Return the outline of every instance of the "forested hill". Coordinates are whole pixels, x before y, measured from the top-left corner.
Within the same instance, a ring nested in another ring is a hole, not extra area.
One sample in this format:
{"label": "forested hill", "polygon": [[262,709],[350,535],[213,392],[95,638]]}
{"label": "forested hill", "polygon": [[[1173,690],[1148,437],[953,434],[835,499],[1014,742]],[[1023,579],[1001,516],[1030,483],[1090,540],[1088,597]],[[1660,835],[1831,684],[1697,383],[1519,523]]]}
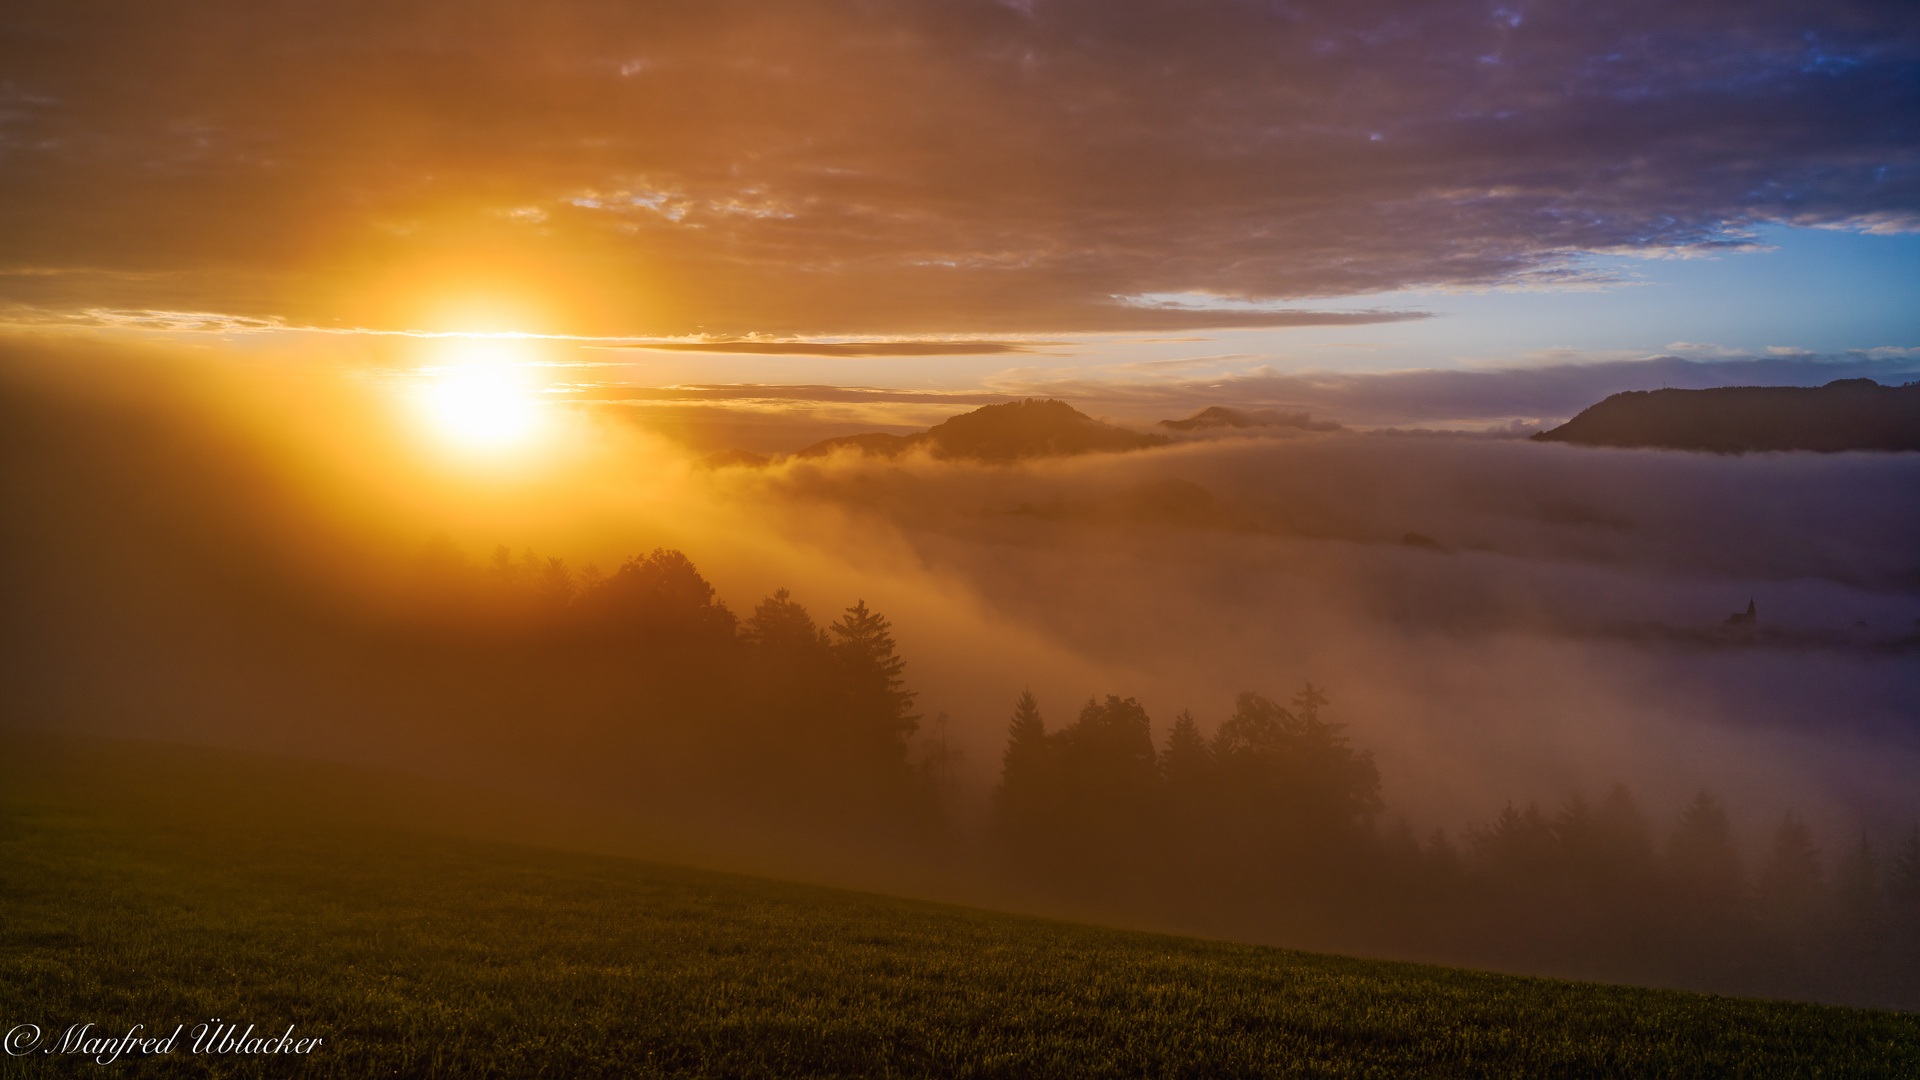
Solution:
{"label": "forested hill", "polygon": [[797,452],[799,457],[818,457],[854,446],[866,454],[891,457],[921,445],[927,447],[934,457],[1004,462],[1023,458],[1132,450],[1167,443],[1166,437],[1139,433],[1098,421],[1057,400],[1028,399],[985,407],[953,417],[925,432],[910,435],[864,434],[825,440]]}
{"label": "forested hill", "polygon": [[1562,426],[1533,436],[1537,440],[1596,446],[1647,447],[1735,453],[1751,451],[1799,450],[1829,452],[1852,450],[1920,451],[1920,382],[1891,388],[1863,378],[1838,380],[1821,387],[1738,387],[1697,390],[1669,389],[1618,393],[1587,409]]}

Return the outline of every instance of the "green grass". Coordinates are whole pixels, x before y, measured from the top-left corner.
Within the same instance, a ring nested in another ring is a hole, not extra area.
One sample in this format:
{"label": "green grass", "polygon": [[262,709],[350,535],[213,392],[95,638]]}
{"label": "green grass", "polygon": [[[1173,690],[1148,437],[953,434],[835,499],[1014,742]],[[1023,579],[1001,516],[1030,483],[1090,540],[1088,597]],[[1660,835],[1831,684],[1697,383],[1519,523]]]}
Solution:
{"label": "green grass", "polygon": [[352,774],[166,751],[145,758],[122,747],[65,748],[0,740],[0,1025],[163,1027],[217,1017],[326,1038],[314,1055],[273,1061],[176,1055],[97,1066],[79,1057],[0,1058],[0,1075],[645,1076],[1513,1076],[1920,1076],[1920,1016],[1580,984],[1359,960],[1108,929],[714,873],[380,827],[375,812],[326,814],[297,794],[349,783]]}

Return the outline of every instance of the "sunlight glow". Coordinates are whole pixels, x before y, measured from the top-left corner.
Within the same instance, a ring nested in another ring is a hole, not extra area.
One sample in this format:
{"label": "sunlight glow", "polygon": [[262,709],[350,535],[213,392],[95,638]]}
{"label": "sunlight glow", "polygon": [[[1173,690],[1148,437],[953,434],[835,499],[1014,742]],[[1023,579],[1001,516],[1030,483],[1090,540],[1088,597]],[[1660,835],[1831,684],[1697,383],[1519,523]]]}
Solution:
{"label": "sunlight glow", "polygon": [[432,370],[432,380],[425,389],[424,402],[429,421],[442,439],[468,450],[500,451],[522,446],[536,433],[539,425],[538,407],[530,397],[524,369],[512,351],[512,343],[495,339],[465,339],[452,346],[454,364]]}

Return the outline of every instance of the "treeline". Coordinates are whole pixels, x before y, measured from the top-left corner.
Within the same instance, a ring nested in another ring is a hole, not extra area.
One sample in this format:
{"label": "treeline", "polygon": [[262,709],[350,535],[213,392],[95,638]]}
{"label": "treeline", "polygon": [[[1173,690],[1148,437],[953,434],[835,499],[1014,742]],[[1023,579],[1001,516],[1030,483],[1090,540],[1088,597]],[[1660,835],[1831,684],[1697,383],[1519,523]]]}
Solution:
{"label": "treeline", "polygon": [[1256,933],[1326,948],[1611,980],[1920,1008],[1920,826],[1885,858],[1862,835],[1828,870],[1806,822],[1789,813],[1777,826],[1758,865],[1749,870],[1723,805],[1703,792],[1664,831],[1656,828],[1623,785],[1596,801],[1571,794],[1554,813],[1508,804],[1492,822],[1455,840],[1441,830],[1419,839],[1403,822],[1382,826],[1378,774],[1369,752],[1352,747],[1341,726],[1322,718],[1327,696],[1309,683],[1285,707],[1257,693],[1243,693],[1210,737],[1183,711],[1156,745],[1148,715],[1133,699],[1089,700],[1070,724],[1049,732],[1031,692],[1016,701],[994,803],[994,847],[1006,870],[1056,898],[1227,935]]}
{"label": "treeline", "polygon": [[859,601],[823,627],[784,589],[761,601],[745,619],[736,617],[682,552],[662,549],[629,559],[608,574],[589,567],[576,575],[563,560],[498,549],[486,564],[476,564],[443,538],[434,540],[419,560],[419,615],[399,664],[424,713],[437,713],[516,769],[530,764],[588,793],[619,793],[646,808],[733,825],[899,848],[937,844],[942,826],[928,769],[910,760],[909,743],[919,724],[888,620]]}
{"label": "treeline", "polygon": [[1800,818],[1783,819],[1760,860],[1749,866],[1723,806],[1704,793],[1662,828],[1619,786],[1595,800],[1572,794],[1553,810],[1508,805],[1490,823],[1453,838],[1386,820],[1374,758],[1329,717],[1327,694],[1310,683],[1283,702],[1249,691],[1209,730],[1183,711],[1160,733],[1134,698],[1090,698],[1067,723],[1050,728],[1031,692],[1016,700],[985,836],[965,845],[942,809],[940,748],[913,744],[921,724],[888,621],[859,601],[823,627],[782,589],[737,618],[683,553],[658,549],[605,573],[503,548],[481,563],[436,540],[419,560],[419,621],[384,660],[414,704],[406,715],[434,715],[517,771],[528,768],[690,823],[723,822],[755,832],[980,870],[1056,908],[1329,950],[1727,992],[1920,1007],[1920,828],[1884,855],[1862,839],[1827,860]]}

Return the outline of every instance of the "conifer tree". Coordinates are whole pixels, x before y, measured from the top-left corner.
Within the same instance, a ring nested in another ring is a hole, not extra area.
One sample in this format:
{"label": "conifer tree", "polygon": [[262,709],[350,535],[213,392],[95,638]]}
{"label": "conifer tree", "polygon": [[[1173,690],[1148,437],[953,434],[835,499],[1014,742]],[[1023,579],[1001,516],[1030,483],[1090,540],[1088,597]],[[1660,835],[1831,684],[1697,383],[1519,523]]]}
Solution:
{"label": "conifer tree", "polygon": [[1746,895],[1745,875],[1727,814],[1717,799],[1703,790],[1685,809],[1667,847],[1666,862],[1668,875],[1675,892],[1675,900],[1682,908],[1707,918],[1723,917],[1741,907]]}
{"label": "conifer tree", "polygon": [[1892,860],[1888,873],[1888,897],[1920,927],[1920,824],[1909,829]]}
{"label": "conifer tree", "polygon": [[1861,832],[1858,844],[1850,848],[1835,869],[1834,888],[1836,899],[1847,912],[1868,912],[1877,907],[1880,897],[1880,880],[1878,860],[1865,833]]}
{"label": "conifer tree", "polygon": [[771,596],[757,604],[753,614],[742,626],[742,635],[748,642],[772,653],[791,656],[826,649],[829,643],[826,633],[817,627],[804,607],[791,599],[790,591],[781,587]]}
{"label": "conifer tree", "polygon": [[858,723],[872,725],[874,734],[891,743],[897,741],[903,754],[906,738],[917,729],[919,717],[910,712],[917,693],[904,689],[904,659],[896,655],[889,620],[871,611],[861,599],[828,628],[838,640],[832,647],[846,677],[849,697]]}
{"label": "conifer tree", "polygon": [[576,588],[574,580],[563,559],[555,557],[543,560],[536,584],[536,590],[542,602],[552,608],[565,607],[573,598]]}
{"label": "conifer tree", "polygon": [[994,793],[994,831],[1008,852],[1021,860],[1034,860],[1043,856],[1059,823],[1051,820],[1049,811],[1054,800],[1053,749],[1037,701],[1030,689],[1022,691],[1010,720],[1001,777]]}
{"label": "conifer tree", "polygon": [[1810,930],[1819,913],[1824,875],[1819,863],[1819,851],[1804,820],[1788,811],[1774,832],[1766,859],[1756,880],[1756,893],[1760,914],[1778,931],[1797,935]]}
{"label": "conifer tree", "polygon": [[1190,711],[1182,710],[1176,717],[1169,732],[1164,752],[1160,756],[1161,769],[1170,789],[1178,793],[1200,790],[1209,782],[1212,762],[1211,753]]}
{"label": "conifer tree", "polygon": [[1008,728],[1008,742],[1003,757],[1003,768],[998,791],[1002,798],[1021,797],[1042,782],[1048,747],[1044,722],[1035,697],[1030,689],[1025,689],[1017,700]]}
{"label": "conifer tree", "polygon": [[1882,893],[1878,858],[1873,851],[1866,835],[1862,831],[1858,844],[1851,847],[1835,867],[1833,889],[1837,917],[1836,930],[1843,945],[1855,951],[1864,947],[1880,926],[1882,909]]}
{"label": "conifer tree", "polygon": [[1920,825],[1912,826],[1892,857],[1887,876],[1887,895],[1891,907],[1894,932],[1894,945],[1916,969],[1920,969]]}

